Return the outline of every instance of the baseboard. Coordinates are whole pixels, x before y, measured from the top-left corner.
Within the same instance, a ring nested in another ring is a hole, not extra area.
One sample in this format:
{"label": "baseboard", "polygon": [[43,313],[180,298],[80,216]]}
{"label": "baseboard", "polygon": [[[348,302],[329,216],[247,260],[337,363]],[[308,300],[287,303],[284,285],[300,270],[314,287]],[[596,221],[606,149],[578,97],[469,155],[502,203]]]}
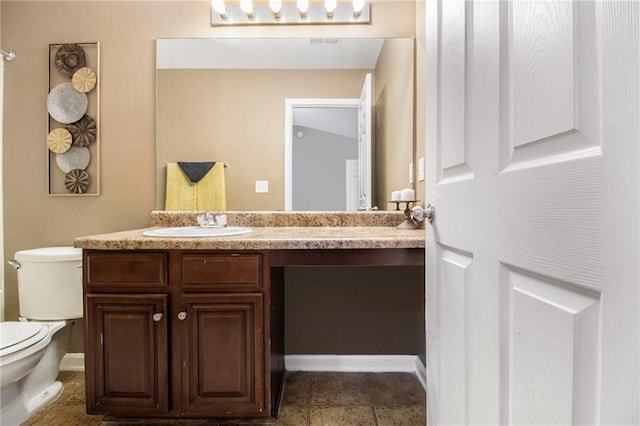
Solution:
{"label": "baseboard", "polygon": [[[347,372],[414,372],[426,391],[426,368],[418,356],[410,355],[285,355],[285,369],[292,371],[324,371]],[[84,371],[84,353],[66,353],[60,365],[60,371]]]}
{"label": "baseboard", "polygon": [[285,369],[292,371],[324,371],[347,372],[412,372],[418,374],[417,365],[422,364],[418,357],[413,355],[285,355]]}
{"label": "baseboard", "polygon": [[84,371],[84,353],[68,353],[63,356],[60,365],[60,371]]}
{"label": "baseboard", "polygon": [[423,364],[421,359],[417,356],[415,358],[415,371],[416,375],[422,386],[426,393],[427,390],[426,379],[426,366]]}

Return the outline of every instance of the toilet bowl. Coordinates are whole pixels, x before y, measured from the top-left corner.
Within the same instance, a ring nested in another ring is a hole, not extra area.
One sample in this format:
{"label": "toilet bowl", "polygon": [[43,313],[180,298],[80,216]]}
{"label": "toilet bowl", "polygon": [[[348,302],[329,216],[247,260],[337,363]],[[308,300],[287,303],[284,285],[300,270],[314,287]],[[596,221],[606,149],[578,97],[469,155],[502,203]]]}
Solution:
{"label": "toilet bowl", "polygon": [[0,402],[1,406],[0,417],[3,425],[18,425],[42,408],[54,401],[60,394],[63,388],[62,384],[56,380],[59,370],[60,361],[68,349],[73,321],[58,321],[54,322],[0,322],[0,379],[1,387]]}
{"label": "toilet bowl", "polygon": [[57,379],[61,359],[68,351],[73,319],[82,317],[82,287],[81,250],[70,247],[51,247],[15,253],[15,261],[10,262],[18,271],[20,314],[26,321],[0,322],[0,420],[3,426],[18,425],[52,402],[61,394],[63,387]]}

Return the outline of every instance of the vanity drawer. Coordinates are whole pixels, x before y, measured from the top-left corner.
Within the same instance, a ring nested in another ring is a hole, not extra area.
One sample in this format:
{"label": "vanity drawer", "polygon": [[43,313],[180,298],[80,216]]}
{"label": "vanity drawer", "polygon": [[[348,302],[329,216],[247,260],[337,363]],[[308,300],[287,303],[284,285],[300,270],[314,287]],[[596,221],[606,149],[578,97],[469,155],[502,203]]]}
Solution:
{"label": "vanity drawer", "polygon": [[85,280],[89,291],[97,292],[104,291],[140,291],[145,292],[166,291],[168,286],[167,253],[151,252],[122,252],[100,251],[85,251],[84,267],[85,273]]}
{"label": "vanity drawer", "polygon": [[182,258],[182,286],[184,291],[254,291],[262,289],[262,256],[258,254],[185,254]]}

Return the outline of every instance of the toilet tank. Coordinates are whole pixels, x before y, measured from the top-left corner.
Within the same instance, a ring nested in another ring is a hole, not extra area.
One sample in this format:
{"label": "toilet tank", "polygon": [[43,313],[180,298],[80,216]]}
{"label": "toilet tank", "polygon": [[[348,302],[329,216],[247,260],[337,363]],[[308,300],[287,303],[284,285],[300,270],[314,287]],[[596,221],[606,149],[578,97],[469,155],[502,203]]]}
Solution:
{"label": "toilet tank", "polygon": [[71,247],[48,247],[15,252],[15,259],[19,266],[17,271],[18,279],[18,291],[20,316],[35,320],[58,320],[79,318],[83,317],[82,272],[82,249]]}

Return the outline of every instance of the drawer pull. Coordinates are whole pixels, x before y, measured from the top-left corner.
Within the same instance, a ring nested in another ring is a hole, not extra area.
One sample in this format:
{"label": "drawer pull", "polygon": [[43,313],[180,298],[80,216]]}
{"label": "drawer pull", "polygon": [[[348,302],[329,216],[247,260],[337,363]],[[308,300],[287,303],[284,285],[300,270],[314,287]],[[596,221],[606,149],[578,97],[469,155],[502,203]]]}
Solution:
{"label": "drawer pull", "polygon": [[181,312],[179,312],[177,316],[180,321],[181,319],[181,321],[186,319],[187,315],[187,313],[183,311]]}
{"label": "drawer pull", "polygon": [[161,313],[154,313],[152,317],[153,321],[158,322],[163,318],[163,314]]}

